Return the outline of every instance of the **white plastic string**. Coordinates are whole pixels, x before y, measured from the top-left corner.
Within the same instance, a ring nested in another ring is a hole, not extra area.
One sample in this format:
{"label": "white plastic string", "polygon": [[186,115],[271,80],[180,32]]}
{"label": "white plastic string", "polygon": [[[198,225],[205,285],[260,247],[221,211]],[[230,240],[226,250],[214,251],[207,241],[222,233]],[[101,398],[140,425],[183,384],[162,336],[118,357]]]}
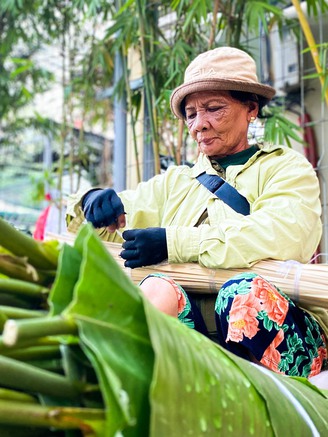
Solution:
{"label": "white plastic string", "polygon": [[218,291],[218,289],[216,281],[216,271],[214,269],[210,269],[209,284],[209,289],[210,293],[217,293]]}
{"label": "white plastic string", "polygon": [[124,240],[122,233],[122,232],[117,229],[116,228],[116,233]]}
{"label": "white plastic string", "polygon": [[312,257],[310,261],[307,263],[310,264],[318,258],[323,256],[324,257],[327,259],[328,259],[328,253],[324,252],[321,252]]}
{"label": "white plastic string", "polygon": [[282,275],[285,280],[291,272],[292,269],[295,269],[294,278],[294,282],[293,293],[291,297],[292,301],[299,302],[300,298],[300,280],[302,272],[302,265],[300,262],[293,260],[288,260],[284,262],[283,262],[278,272]]}

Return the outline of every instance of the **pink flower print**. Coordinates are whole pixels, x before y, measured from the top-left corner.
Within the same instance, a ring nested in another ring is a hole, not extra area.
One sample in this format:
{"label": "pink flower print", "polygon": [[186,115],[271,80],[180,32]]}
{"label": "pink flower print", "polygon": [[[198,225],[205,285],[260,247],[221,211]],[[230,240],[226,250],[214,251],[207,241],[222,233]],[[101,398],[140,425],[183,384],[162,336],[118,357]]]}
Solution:
{"label": "pink flower print", "polygon": [[175,288],[177,294],[178,302],[178,313],[181,313],[184,309],[186,305],[186,300],[185,296],[181,290],[179,290],[177,286],[173,287]]}
{"label": "pink flower print", "polygon": [[321,346],[318,350],[318,357],[315,357],[312,362],[311,369],[311,371],[308,377],[311,377],[316,375],[320,373],[323,363],[323,362],[327,357],[327,349]]}
{"label": "pink flower print", "polygon": [[261,277],[255,277],[252,282],[251,286],[252,290],[261,302],[262,304],[262,309],[266,311],[269,318],[280,326],[282,326],[283,323],[287,314],[289,305],[287,300],[277,291],[275,287]]}
{"label": "pink flower print", "polygon": [[244,335],[250,339],[254,337],[259,330],[258,325],[259,323],[256,317],[261,308],[259,300],[251,293],[244,295],[237,295],[234,299],[229,314],[229,324],[226,342],[230,340],[236,342],[242,341]]}
{"label": "pink flower print", "polygon": [[280,352],[276,349],[281,343],[284,339],[284,330],[280,329],[273,341],[271,343],[264,352],[260,362],[262,364],[266,367],[277,373],[283,373],[278,368],[278,366],[281,360],[281,356]]}
{"label": "pink flower print", "polygon": [[186,305],[186,298],[184,294],[180,288],[175,281],[170,278],[166,277],[160,276],[161,278],[171,284],[171,285],[174,289],[176,293],[178,304],[178,313],[181,313],[184,309]]}

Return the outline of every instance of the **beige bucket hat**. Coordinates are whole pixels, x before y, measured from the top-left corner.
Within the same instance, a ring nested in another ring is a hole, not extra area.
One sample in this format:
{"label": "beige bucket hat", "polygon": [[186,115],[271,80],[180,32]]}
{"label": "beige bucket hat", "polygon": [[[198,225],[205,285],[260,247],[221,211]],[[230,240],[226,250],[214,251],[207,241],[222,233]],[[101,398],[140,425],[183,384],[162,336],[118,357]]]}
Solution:
{"label": "beige bucket hat", "polygon": [[230,47],[220,47],[200,54],[190,63],[185,72],[184,79],[184,83],[175,89],[172,93],[170,101],[171,109],[174,115],[179,118],[184,118],[182,105],[185,97],[190,94],[201,91],[229,90],[232,91],[242,91],[256,94],[261,97],[264,104],[271,100],[275,93],[275,89],[268,85],[262,84],[258,81],[256,70],[256,64],[253,58],[243,51],[239,49]]}

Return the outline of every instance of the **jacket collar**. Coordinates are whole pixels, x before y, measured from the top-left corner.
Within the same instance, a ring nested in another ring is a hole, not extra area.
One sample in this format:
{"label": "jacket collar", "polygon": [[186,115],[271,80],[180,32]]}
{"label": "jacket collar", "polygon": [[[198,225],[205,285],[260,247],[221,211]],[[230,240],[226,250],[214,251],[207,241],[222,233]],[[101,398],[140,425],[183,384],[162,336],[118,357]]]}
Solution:
{"label": "jacket collar", "polygon": [[[202,173],[206,172],[208,174],[212,174],[216,175],[217,173],[215,169],[213,168],[210,160],[207,156],[202,153],[200,153],[197,160],[195,164],[192,168],[192,176],[196,178]],[[259,149],[247,162],[244,166],[248,166],[257,160],[259,156],[265,153],[272,153],[272,152],[280,149],[285,146],[278,145],[274,145],[269,143],[258,144]]]}

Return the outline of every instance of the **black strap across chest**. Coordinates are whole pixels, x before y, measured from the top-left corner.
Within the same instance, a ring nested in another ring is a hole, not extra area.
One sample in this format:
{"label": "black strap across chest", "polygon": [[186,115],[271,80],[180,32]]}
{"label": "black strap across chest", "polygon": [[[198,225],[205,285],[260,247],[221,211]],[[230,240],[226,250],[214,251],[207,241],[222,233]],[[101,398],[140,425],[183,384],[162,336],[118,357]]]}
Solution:
{"label": "black strap across chest", "polygon": [[209,190],[233,209],[237,212],[243,215],[250,215],[250,207],[249,203],[246,198],[239,193],[236,189],[225,181],[220,176],[216,175],[211,175],[204,172],[197,177],[197,180]]}

